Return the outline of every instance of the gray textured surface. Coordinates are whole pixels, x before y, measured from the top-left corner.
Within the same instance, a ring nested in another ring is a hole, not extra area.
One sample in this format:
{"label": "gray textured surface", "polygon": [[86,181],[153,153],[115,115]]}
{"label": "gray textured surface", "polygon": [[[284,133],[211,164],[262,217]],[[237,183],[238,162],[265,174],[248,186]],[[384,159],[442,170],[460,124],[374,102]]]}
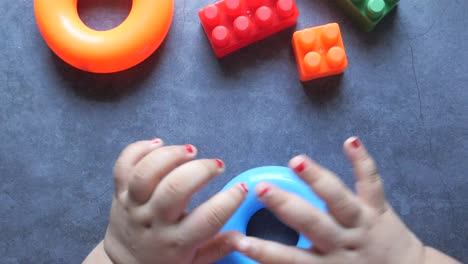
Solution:
{"label": "gray textured surface", "polygon": [[[468,262],[468,47],[468,1],[403,0],[398,9],[372,33],[363,33],[339,10],[325,0],[299,0],[301,13],[297,29],[335,21],[341,24],[350,64],[348,71],[341,77],[314,82],[305,86],[299,84],[290,42],[292,30],[281,33],[219,61],[214,58],[198,21],[197,11],[212,0],[189,1],[177,0],[173,26],[166,42],[155,55],[138,67],[122,73],[104,76],[83,73],[68,66],[55,57],[44,43],[35,25],[32,0],[11,1],[1,0],[0,5],[0,176],[0,263],[79,263],[104,235],[112,193],[111,167],[120,150],[131,141],[158,136],[173,144],[188,142],[198,146],[202,157],[222,157],[228,165],[227,172],[195,196],[192,204],[196,205],[214,194],[230,179],[244,170],[266,164],[283,165],[295,154],[307,153],[341,175],[348,185],[352,183],[350,169],[341,152],[342,140],[351,135],[359,135],[379,162],[389,199],[403,219],[422,240]],[[115,17],[94,20],[90,14],[89,22],[98,25],[115,22]]]}

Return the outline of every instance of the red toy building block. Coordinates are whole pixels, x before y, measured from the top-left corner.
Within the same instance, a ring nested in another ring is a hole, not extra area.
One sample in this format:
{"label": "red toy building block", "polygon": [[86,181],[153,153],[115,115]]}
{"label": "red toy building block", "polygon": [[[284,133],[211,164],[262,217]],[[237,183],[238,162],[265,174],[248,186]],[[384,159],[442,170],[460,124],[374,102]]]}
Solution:
{"label": "red toy building block", "polygon": [[224,0],[215,4],[207,6],[199,12],[201,23],[214,51],[215,55],[219,58],[267,37],[271,35],[296,24],[299,12],[294,0]]}
{"label": "red toy building block", "polygon": [[298,31],[293,34],[293,46],[296,57],[300,79],[302,81],[307,81],[327,76],[339,74],[344,72],[348,65],[348,62],[341,34],[339,26],[337,23],[333,23],[321,26]]}

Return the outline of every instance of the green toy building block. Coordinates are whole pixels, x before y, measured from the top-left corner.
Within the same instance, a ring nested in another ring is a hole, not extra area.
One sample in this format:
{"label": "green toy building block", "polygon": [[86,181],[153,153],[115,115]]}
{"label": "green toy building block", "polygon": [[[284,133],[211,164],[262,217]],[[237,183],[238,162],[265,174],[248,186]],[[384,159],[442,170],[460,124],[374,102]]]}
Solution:
{"label": "green toy building block", "polygon": [[341,5],[348,13],[355,18],[355,19],[360,25],[364,30],[369,31],[373,30],[378,23],[390,12],[397,6],[399,0],[337,0],[337,3]]}

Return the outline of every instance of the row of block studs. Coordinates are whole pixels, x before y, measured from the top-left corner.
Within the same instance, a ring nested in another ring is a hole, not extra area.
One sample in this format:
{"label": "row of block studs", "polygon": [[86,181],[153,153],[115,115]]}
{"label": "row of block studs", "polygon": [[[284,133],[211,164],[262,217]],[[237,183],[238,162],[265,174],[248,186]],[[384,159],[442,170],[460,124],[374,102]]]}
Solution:
{"label": "row of block studs", "polygon": [[[203,14],[208,25],[212,26],[216,26],[213,30],[212,33],[214,44],[220,47],[226,46],[230,40],[230,33],[228,28],[221,25],[217,26],[219,24],[221,14],[219,8],[215,5],[210,5],[203,9]],[[239,0],[225,0],[224,2],[227,14],[234,17],[238,16],[234,21],[233,28],[236,35],[241,38],[245,38],[248,37],[253,25],[248,17],[244,15],[240,16],[242,2]],[[273,12],[271,8],[267,6],[260,6],[255,12],[255,23],[261,27],[270,27],[273,21]],[[281,17],[287,18],[294,12],[293,5],[294,4],[292,0],[278,0],[276,7],[277,14]],[[262,0],[252,0],[247,2],[250,7],[257,7],[262,4]]]}
{"label": "row of block studs", "polygon": [[[219,23],[221,15],[219,8],[215,5],[209,5],[203,9],[203,13],[207,23],[211,26],[215,26]],[[223,2],[227,15],[234,17],[241,15],[242,5],[245,0],[225,0],[221,2]],[[278,0],[276,7],[278,15],[282,17],[287,17],[291,16],[294,11],[295,4],[293,0]],[[249,8],[259,8],[262,4],[263,0],[246,0],[247,4]],[[271,8],[270,10],[270,16],[272,15]],[[271,21],[271,17],[269,20]],[[265,10],[265,8],[262,9]]]}
{"label": "row of block studs", "polygon": [[[212,5],[207,6],[199,12],[200,19],[218,57],[221,57],[229,53],[277,32],[296,23],[298,14],[298,11],[294,0],[224,0]],[[229,50],[222,49],[229,46]]]}
{"label": "row of block studs", "polygon": [[299,73],[301,81],[307,81],[323,77],[342,73],[348,67],[348,62],[339,26],[337,23],[331,23],[326,25],[302,30],[294,33],[293,38],[293,46],[296,57]]}

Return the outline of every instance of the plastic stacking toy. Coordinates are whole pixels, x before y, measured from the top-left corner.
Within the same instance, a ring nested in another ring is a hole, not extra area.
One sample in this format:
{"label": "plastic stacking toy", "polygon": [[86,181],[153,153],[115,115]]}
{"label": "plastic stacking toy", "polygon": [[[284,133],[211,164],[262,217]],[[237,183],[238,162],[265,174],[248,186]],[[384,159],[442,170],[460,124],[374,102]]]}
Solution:
{"label": "plastic stacking toy", "polygon": [[344,72],[348,65],[348,62],[341,34],[339,25],[335,23],[325,25],[298,31],[293,34],[293,46],[297,62],[300,79],[302,81],[307,81],[327,76],[339,74]]}
{"label": "plastic stacking toy", "polygon": [[373,30],[378,23],[391,11],[397,6],[399,0],[338,0],[337,2],[357,21],[364,30],[369,31]]}
{"label": "plastic stacking toy", "polygon": [[[249,170],[236,177],[227,184],[222,190],[226,190],[232,186],[239,183],[245,183],[250,190],[254,189],[257,184],[261,182],[268,182],[277,186],[285,190],[298,195],[309,202],[318,209],[323,211],[327,211],[325,203],[317,197],[315,193],[303,182],[299,179],[293,171],[286,167],[272,166],[267,166]],[[260,201],[258,201],[254,193],[250,192],[244,202],[222,229],[222,232],[234,230],[245,234],[249,222],[251,218],[256,212],[264,207]],[[218,264],[252,264],[256,262],[236,252],[234,252],[218,262]],[[296,246],[302,248],[308,248],[313,244],[300,233],[298,241]]]}
{"label": "plastic stacking toy", "polygon": [[81,20],[77,11],[77,0],[35,0],[34,3],[36,20],[40,31],[46,42],[56,55],[71,65],[82,70],[97,73],[109,73],[121,71],[132,67],[145,60],[159,47],[168,32],[172,19],[174,0],[134,0],[130,13],[125,21],[114,29],[106,31],[95,31],[86,26]]}
{"label": "plastic stacking toy", "polygon": [[299,12],[294,0],[224,0],[215,4],[206,6],[205,8],[199,11],[199,15],[201,23],[214,51],[215,55],[219,58],[267,37],[296,24]]}

